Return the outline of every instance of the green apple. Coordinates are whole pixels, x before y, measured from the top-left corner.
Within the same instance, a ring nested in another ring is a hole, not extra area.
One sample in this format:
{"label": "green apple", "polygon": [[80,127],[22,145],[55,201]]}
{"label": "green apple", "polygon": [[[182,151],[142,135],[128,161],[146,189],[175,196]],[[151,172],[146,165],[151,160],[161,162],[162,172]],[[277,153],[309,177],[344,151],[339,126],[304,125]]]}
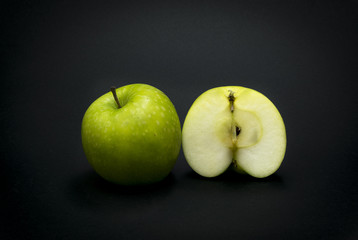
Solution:
{"label": "green apple", "polygon": [[87,110],[83,118],[81,131],[83,148],[87,159],[95,171],[101,176],[108,181],[124,185],[133,185],[148,184],[160,181],[166,177],[172,169],[177,159],[181,145],[181,128],[179,119],[176,110],[169,98],[161,91],[154,87],[144,84],[132,84],[116,89],[112,86],[112,93],[109,92],[100,97],[91,104]]}
{"label": "green apple", "polygon": [[266,177],[272,174],[278,169],[282,162],[286,151],[286,134],[284,122],[279,112],[272,102],[262,94],[252,89],[236,86],[227,86],[210,89],[199,96],[190,108],[183,125],[182,136],[183,151],[187,161],[191,168],[200,175],[207,177],[214,177],[220,175],[230,167],[240,173],[245,173],[258,178]]}

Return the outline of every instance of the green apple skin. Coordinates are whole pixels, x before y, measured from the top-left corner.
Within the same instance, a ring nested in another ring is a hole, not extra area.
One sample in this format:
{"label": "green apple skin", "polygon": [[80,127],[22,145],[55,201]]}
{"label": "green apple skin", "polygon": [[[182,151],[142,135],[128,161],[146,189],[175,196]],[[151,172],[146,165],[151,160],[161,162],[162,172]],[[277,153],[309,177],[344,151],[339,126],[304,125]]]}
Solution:
{"label": "green apple skin", "polygon": [[182,140],[183,152],[188,163],[191,168],[200,175],[207,177],[214,177],[220,175],[228,169],[233,169],[239,173],[249,174],[254,177],[263,178],[273,174],[280,166],[283,160],[286,149],[286,132],[283,120],[279,112],[273,103],[266,97],[262,94],[252,89],[238,86],[225,86],[211,89],[205,92],[198,97],[190,108],[183,125],[182,136]]}
{"label": "green apple skin", "polygon": [[105,179],[111,182],[123,185],[139,185],[155,183],[165,178],[171,171],[178,157],[181,145],[181,128],[179,118],[174,106],[168,97],[161,91],[154,87],[144,84],[132,84],[115,89],[121,106],[119,109],[111,91],[100,97],[91,104],[87,110],[83,118],[81,131],[83,148],[87,159],[95,171]]}

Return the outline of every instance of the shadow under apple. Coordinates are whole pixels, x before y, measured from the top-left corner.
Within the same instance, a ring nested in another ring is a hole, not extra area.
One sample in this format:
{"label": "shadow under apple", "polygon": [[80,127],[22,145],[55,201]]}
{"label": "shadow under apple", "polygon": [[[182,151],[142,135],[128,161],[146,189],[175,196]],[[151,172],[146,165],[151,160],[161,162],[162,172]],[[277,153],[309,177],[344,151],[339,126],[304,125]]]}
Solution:
{"label": "shadow under apple", "polygon": [[273,174],[265,178],[256,178],[249,175],[241,174],[238,173],[231,170],[229,170],[216,177],[210,178],[203,177],[193,171],[188,172],[186,175],[189,178],[195,180],[209,181],[218,182],[237,183],[241,184],[248,183],[283,183],[283,178],[282,180],[281,176],[276,173]]}
{"label": "shadow under apple", "polygon": [[215,192],[215,186],[220,189],[224,188],[235,189],[235,191],[239,191],[252,190],[254,189],[263,191],[282,190],[286,189],[285,182],[283,178],[277,172],[265,178],[256,178],[249,175],[240,174],[231,170],[229,170],[216,177],[211,178],[207,178],[200,175],[193,171],[189,171],[184,177],[193,184],[205,188],[210,186],[211,190]]}
{"label": "shadow under apple", "polygon": [[166,178],[159,182],[150,185],[130,186],[124,186],[112,183],[107,181],[98,175],[95,171],[91,169],[72,179],[69,186],[69,196],[74,203],[83,207],[97,209],[99,208],[104,210],[115,211],[115,209],[119,209],[123,211],[129,210],[133,207],[144,207],[149,204],[152,199],[160,200],[161,199],[165,199],[170,193],[176,182],[174,176],[171,172]]}

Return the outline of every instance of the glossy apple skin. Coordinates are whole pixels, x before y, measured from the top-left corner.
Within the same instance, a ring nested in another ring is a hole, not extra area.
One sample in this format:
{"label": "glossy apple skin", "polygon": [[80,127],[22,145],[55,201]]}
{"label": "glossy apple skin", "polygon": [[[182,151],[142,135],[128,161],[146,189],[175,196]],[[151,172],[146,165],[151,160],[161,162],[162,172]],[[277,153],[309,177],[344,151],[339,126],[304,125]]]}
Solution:
{"label": "glossy apple skin", "polygon": [[111,182],[124,185],[137,185],[154,183],[164,179],[171,171],[177,159],[181,145],[181,128],[179,119],[174,106],[168,97],[162,92],[156,88],[145,84],[132,84],[116,89],[120,104],[123,106],[119,109],[111,92],[105,94],[93,102],[87,110],[83,118],[81,131],[83,148],[87,159],[95,171],[102,177]]}

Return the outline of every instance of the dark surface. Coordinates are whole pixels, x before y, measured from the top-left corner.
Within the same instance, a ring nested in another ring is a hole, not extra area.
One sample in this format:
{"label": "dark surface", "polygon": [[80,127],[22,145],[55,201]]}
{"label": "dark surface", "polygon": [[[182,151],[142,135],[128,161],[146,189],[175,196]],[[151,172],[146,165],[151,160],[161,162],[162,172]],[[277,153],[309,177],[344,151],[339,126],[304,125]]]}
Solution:
{"label": "dark surface", "polygon": [[[2,1],[0,9],[1,146],[1,210],[0,239],[262,239],[358,239],[358,178],[357,147],[358,119],[357,109],[358,51],[358,1],[246,1],[237,3],[233,1],[179,2],[113,2],[17,1]],[[288,143],[285,160],[277,173],[263,180],[228,173],[215,179],[204,179],[193,172],[187,164],[182,153],[169,177],[159,184],[145,187],[127,188],[109,184],[96,175],[87,162],[81,146],[80,129],[82,117],[89,104],[109,90],[112,85],[120,86],[135,82],[147,83],[164,91],[175,105],[182,123],[191,104],[204,90],[223,85],[240,85],[258,90],[272,100],[280,111],[286,124]]]}

